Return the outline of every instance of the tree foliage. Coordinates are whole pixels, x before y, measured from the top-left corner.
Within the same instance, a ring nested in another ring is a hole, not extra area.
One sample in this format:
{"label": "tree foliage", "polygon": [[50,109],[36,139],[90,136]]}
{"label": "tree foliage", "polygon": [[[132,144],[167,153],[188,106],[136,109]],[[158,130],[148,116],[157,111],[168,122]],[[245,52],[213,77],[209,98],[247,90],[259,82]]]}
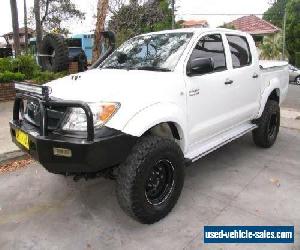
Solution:
{"label": "tree foliage", "polygon": [[[50,31],[54,31],[65,34],[69,33],[68,29],[64,25],[66,21],[71,20],[81,20],[85,18],[85,13],[79,10],[73,2],[72,4],[72,0],[40,0],[41,23],[43,30],[50,32]],[[35,20],[34,19],[34,14],[32,9],[31,21]]]}
{"label": "tree foliage", "polygon": [[283,27],[284,10],[286,13],[287,17],[286,28],[286,44],[287,50],[289,54],[289,59],[291,63],[295,63],[295,58],[296,52],[300,52],[300,0],[274,0],[271,7],[266,11],[263,17],[264,19],[281,28]]}
{"label": "tree foliage", "polygon": [[287,16],[286,35],[286,39],[287,49],[290,55],[290,60],[292,64],[295,64],[296,58],[296,52],[300,52],[300,0],[292,0],[288,2],[287,7]]}
{"label": "tree foliage", "polygon": [[268,21],[280,28],[282,28],[283,24],[284,11],[288,0],[273,0],[271,3],[271,7],[264,13],[263,18],[263,19]]}
{"label": "tree foliage", "polygon": [[150,0],[140,3],[136,0],[132,0],[127,4],[123,4],[118,10],[114,12],[109,23],[109,29],[113,31],[117,34],[117,41],[118,45],[130,38],[139,34],[167,29],[171,29],[172,25],[172,12],[170,8],[168,0]]}

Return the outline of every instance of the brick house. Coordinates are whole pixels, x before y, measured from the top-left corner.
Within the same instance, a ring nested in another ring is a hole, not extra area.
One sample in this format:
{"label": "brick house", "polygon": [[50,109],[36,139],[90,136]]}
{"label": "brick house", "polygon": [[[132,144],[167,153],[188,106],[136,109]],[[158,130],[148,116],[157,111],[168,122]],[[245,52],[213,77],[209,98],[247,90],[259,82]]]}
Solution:
{"label": "brick house", "polygon": [[[25,28],[21,28],[19,29],[20,45],[22,49],[25,48]],[[9,32],[9,33],[3,35],[4,38],[9,46],[13,47],[14,43],[13,38],[13,32]],[[34,36],[34,30],[30,28],[28,28],[28,40]]]}
{"label": "brick house", "polygon": [[233,21],[227,24],[233,26],[235,29],[243,31],[248,33],[252,35],[256,43],[260,43],[262,42],[264,37],[267,36],[275,36],[275,35],[280,33],[281,29],[275,26],[269,22],[262,19],[254,15],[250,15],[248,16],[244,16]]}

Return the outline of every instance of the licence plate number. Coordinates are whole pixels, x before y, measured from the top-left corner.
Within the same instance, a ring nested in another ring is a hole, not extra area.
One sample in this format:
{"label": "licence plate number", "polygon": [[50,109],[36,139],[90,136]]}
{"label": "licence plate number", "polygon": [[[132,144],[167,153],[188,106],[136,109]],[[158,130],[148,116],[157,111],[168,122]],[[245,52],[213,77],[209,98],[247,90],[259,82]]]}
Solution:
{"label": "licence plate number", "polygon": [[16,139],[18,143],[19,143],[23,146],[28,150],[29,150],[29,138],[27,134],[20,130],[16,130]]}

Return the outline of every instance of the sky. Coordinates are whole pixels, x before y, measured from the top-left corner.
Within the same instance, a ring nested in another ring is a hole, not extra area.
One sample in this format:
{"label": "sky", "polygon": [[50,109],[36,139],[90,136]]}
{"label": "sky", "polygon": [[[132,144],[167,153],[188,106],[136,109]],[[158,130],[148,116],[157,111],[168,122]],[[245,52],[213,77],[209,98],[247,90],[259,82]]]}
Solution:
{"label": "sky", "polygon": [[[187,20],[194,19],[199,20],[206,19],[209,23],[210,27],[215,27],[221,25],[225,22],[231,21],[241,16],[234,14],[261,14],[269,8],[268,0],[192,0],[176,0],[177,6],[176,18]],[[72,0],[82,11],[86,13],[86,20],[79,22],[71,21],[67,23],[68,27],[72,33],[76,33],[89,32],[94,28],[95,22],[94,16],[96,13],[97,0]],[[0,35],[11,31],[12,29],[11,21],[10,0],[1,0],[0,16],[1,20],[0,25]],[[17,3],[19,11],[19,23],[20,27],[23,27],[23,0],[17,0]],[[33,6],[33,0],[27,0],[27,5],[28,9]],[[197,15],[202,13],[209,14],[228,14],[226,15]]]}

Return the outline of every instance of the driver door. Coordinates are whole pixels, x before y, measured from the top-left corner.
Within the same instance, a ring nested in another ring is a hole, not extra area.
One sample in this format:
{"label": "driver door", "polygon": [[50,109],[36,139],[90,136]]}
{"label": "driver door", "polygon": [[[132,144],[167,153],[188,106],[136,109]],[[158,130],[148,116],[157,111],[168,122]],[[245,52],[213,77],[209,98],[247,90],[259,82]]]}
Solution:
{"label": "driver door", "polygon": [[220,34],[211,34],[202,36],[190,55],[190,61],[199,58],[209,58],[214,64],[210,72],[202,74],[195,74],[191,76],[186,76],[187,96],[187,107],[190,145],[203,142],[228,129],[235,124],[234,113],[235,100],[234,91],[234,86],[231,81],[229,72],[228,72],[225,48],[223,40],[225,38]]}

